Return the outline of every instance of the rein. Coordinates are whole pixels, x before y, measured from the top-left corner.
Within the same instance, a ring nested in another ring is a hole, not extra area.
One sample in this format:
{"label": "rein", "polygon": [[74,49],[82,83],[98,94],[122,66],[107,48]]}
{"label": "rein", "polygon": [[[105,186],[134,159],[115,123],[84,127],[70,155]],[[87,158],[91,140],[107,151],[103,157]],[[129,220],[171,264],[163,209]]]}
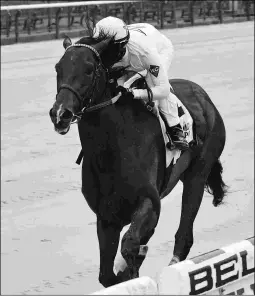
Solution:
{"label": "rein", "polygon": [[85,112],[90,112],[95,111],[102,108],[107,107],[107,106],[115,104],[117,102],[121,95],[121,93],[109,100],[98,104],[87,108],[86,107]]}

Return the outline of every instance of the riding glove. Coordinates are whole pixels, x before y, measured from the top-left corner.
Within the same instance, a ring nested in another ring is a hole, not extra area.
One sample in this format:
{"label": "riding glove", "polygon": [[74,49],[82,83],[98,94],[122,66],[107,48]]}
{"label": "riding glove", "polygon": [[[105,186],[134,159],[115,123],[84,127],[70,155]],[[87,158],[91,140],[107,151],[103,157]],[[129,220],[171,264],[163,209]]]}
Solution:
{"label": "riding glove", "polygon": [[124,96],[128,98],[129,99],[134,99],[134,94],[132,90],[133,89],[127,88],[126,88],[122,86],[119,85],[116,90],[119,92],[121,92],[122,96]]}

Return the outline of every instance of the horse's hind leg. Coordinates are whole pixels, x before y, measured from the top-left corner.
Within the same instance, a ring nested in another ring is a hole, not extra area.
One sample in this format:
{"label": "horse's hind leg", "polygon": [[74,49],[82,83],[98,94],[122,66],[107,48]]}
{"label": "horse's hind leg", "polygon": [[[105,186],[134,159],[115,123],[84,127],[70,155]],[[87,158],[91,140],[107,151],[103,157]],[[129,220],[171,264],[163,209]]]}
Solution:
{"label": "horse's hind leg", "polygon": [[100,253],[100,266],[99,281],[104,287],[108,287],[115,284],[119,283],[120,279],[114,274],[113,269],[114,261],[117,251],[119,242],[120,234],[122,228],[115,224],[111,224],[105,221],[103,221],[98,218],[97,221],[97,231],[99,243]]}
{"label": "horse's hind leg", "polygon": [[128,230],[124,235],[122,241],[121,249],[121,253],[127,264],[129,272],[129,279],[135,278],[139,276],[139,269],[142,263],[145,258],[145,255],[139,253],[140,249],[140,245],[145,245],[149,240],[153,234],[158,221],[159,216],[160,212],[160,202],[159,198],[153,200],[152,202],[151,198],[144,198],[138,207],[133,215],[130,226]]}
{"label": "horse's hind leg", "polygon": [[193,225],[199,209],[200,207],[204,192],[204,189],[208,175],[210,171],[210,166],[208,162],[207,165],[203,159],[198,159],[194,165],[190,167],[188,171],[185,172],[183,183],[182,205],[180,222],[179,227],[175,235],[174,255],[169,264],[173,264],[185,260],[188,255],[193,244]]}

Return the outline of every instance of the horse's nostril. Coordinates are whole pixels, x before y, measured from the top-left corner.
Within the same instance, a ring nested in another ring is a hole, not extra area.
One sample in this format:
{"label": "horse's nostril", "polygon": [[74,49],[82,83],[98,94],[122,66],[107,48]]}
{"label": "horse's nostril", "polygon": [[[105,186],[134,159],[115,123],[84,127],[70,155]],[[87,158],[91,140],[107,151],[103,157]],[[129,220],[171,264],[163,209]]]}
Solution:
{"label": "horse's nostril", "polygon": [[65,110],[63,114],[61,116],[62,119],[69,119],[73,117],[73,113],[71,111],[67,110]]}
{"label": "horse's nostril", "polygon": [[50,109],[49,114],[50,117],[53,117],[53,109],[54,108]]}

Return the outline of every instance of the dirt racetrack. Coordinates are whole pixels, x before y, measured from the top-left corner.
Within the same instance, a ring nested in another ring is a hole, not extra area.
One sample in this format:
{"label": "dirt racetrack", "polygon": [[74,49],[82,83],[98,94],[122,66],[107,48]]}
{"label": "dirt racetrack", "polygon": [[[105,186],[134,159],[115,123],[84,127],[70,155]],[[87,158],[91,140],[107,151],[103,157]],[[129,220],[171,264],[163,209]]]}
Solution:
{"label": "dirt racetrack", "polygon": [[[48,113],[55,99],[56,85],[54,66],[63,53],[62,40],[53,41],[5,46],[1,48],[1,102],[2,106],[1,123],[2,127],[1,164],[2,173],[1,204],[1,294],[52,294],[87,294],[102,288],[98,281],[99,255],[95,224],[96,218],[87,205],[81,193],[81,167],[74,164],[80,148],[76,124],[66,136],[61,136],[54,132]],[[225,204],[218,208],[212,207],[212,197],[206,193],[195,223],[194,244],[189,257],[197,255],[249,237],[254,235],[254,146],[254,22],[240,23],[168,30],[162,32],[173,40],[176,49],[171,76],[190,79],[204,87],[223,116],[227,133],[227,142],[221,158],[224,166],[224,180],[230,187]],[[147,275],[154,278],[161,269],[168,264],[174,247],[174,236],[179,223],[182,185],[178,184],[172,193],[162,201],[162,213],[156,232],[150,242],[148,256],[141,269],[141,275]]]}

